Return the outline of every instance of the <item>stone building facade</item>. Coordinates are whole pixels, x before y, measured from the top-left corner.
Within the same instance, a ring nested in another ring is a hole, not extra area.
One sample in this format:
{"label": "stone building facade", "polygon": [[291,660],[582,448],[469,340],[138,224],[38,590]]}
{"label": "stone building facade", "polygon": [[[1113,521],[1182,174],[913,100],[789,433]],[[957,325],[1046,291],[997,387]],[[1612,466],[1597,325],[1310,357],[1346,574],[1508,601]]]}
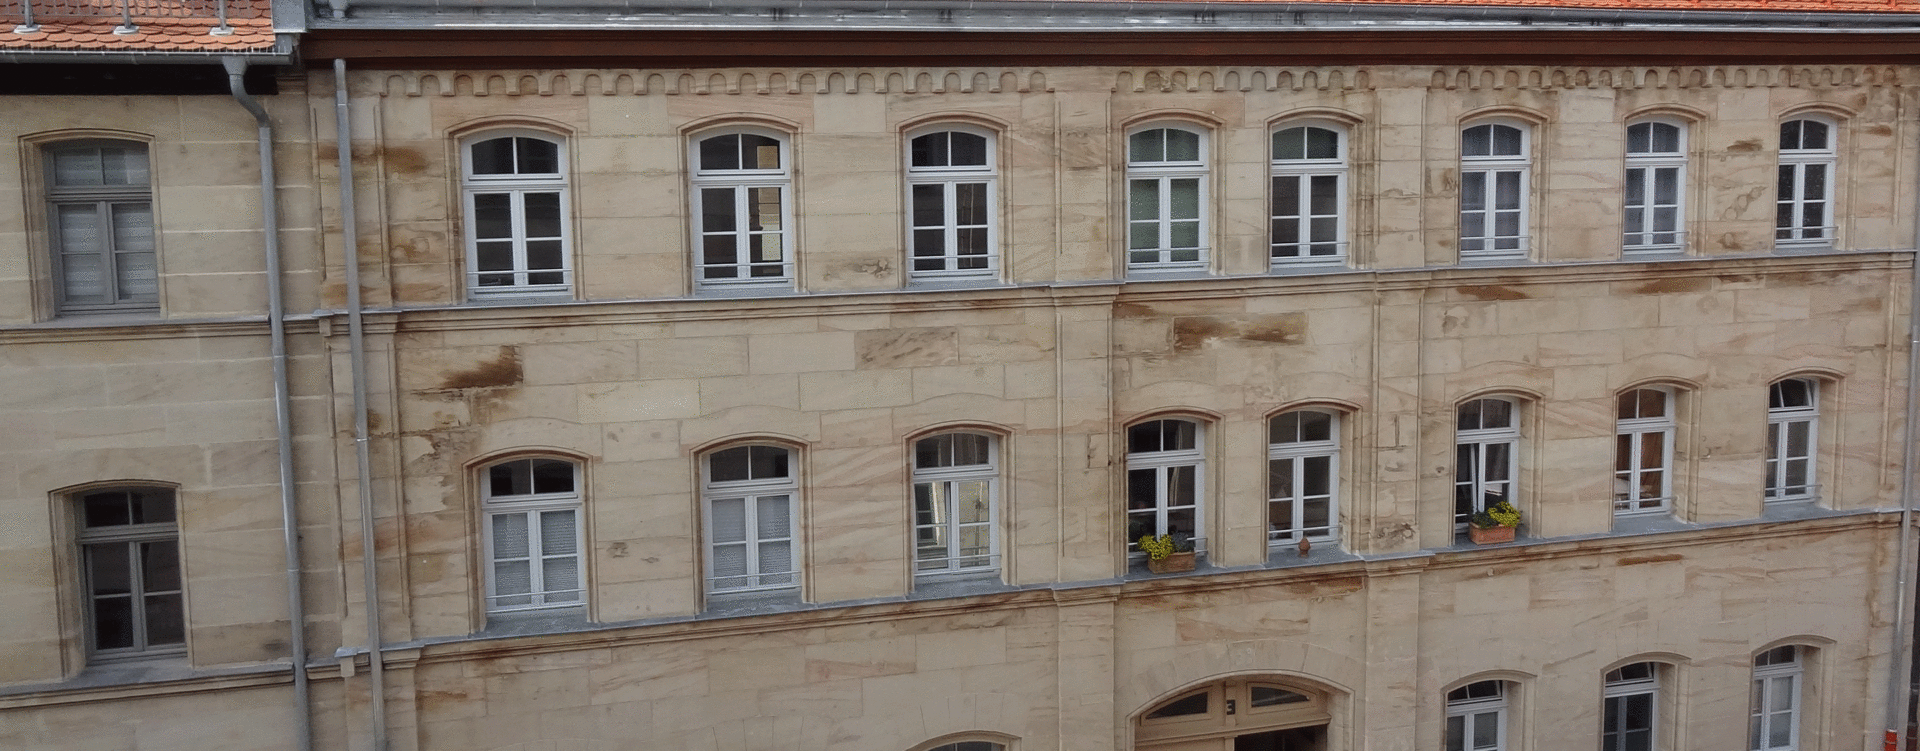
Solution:
{"label": "stone building facade", "polygon": [[[5,383],[0,596],[0,740],[13,748],[295,748],[307,716],[314,748],[846,750],[1369,749],[1857,749],[1880,743],[1899,638],[1903,421],[1920,134],[1903,16],[1832,14],[1871,33],[1767,37],[1648,10],[1634,24],[1698,23],[1682,34],[1496,29],[1531,15],[1482,7],[1488,29],[1443,30],[1445,11],[1378,10],[1422,32],[1250,31],[1250,21],[1163,8],[1086,11],[1095,25],[1163,17],[1247,33],[1184,27],[1136,50],[1141,35],[994,32],[983,15],[948,10],[970,34],[837,30],[801,11],[794,34],[564,28],[527,38],[510,11],[472,27],[397,2],[308,18],[303,58],[260,97],[273,123],[293,478],[279,478],[254,123],[230,96],[9,96],[0,188],[21,211],[0,228]],[[304,681],[292,678],[279,494],[290,481],[300,536]],[[1152,574],[1135,540],[1144,532],[1192,541],[1194,572]],[[1474,545],[1465,518],[1503,500],[1523,514],[1515,543]],[[113,257],[118,293],[88,299],[87,252]]]}

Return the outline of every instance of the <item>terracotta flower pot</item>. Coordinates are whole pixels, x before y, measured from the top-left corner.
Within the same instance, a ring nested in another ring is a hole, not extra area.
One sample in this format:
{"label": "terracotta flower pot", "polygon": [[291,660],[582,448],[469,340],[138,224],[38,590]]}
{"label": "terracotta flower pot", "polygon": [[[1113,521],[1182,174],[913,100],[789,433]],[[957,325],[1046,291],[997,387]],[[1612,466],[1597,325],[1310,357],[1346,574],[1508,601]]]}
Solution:
{"label": "terracotta flower pot", "polygon": [[1156,574],[1191,571],[1195,569],[1196,561],[1194,551],[1172,553],[1167,558],[1160,560],[1155,560],[1150,557],[1147,562],[1149,570]]}
{"label": "terracotta flower pot", "polygon": [[1516,527],[1506,526],[1500,526],[1485,528],[1469,525],[1468,529],[1470,538],[1473,543],[1479,545],[1485,545],[1512,542],[1515,538]]}

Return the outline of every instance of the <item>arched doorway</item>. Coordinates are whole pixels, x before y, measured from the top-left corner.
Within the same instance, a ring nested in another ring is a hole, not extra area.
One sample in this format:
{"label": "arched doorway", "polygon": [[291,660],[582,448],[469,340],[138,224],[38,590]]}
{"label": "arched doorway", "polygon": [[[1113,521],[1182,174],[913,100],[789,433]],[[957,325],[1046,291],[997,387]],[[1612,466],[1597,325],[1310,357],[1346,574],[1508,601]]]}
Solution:
{"label": "arched doorway", "polygon": [[1331,716],[1324,692],[1267,678],[1235,678],[1187,690],[1150,708],[1135,721],[1135,751],[1327,751]]}

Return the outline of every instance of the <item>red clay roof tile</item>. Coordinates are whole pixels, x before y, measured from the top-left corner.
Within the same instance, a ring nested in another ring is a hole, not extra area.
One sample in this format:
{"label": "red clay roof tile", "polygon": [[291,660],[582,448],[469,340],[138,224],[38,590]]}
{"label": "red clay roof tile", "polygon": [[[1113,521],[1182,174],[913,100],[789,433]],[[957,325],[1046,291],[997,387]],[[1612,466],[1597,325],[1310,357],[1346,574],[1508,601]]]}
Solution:
{"label": "red clay roof tile", "polygon": [[[269,0],[226,0],[230,35],[210,34],[219,24],[216,0],[130,0],[131,21],[138,33],[114,34],[123,21],[120,3],[110,0],[0,0],[0,51],[120,52],[165,51],[213,53],[272,50],[275,41]],[[25,20],[21,2],[32,2],[37,31],[22,34],[14,29]]]}

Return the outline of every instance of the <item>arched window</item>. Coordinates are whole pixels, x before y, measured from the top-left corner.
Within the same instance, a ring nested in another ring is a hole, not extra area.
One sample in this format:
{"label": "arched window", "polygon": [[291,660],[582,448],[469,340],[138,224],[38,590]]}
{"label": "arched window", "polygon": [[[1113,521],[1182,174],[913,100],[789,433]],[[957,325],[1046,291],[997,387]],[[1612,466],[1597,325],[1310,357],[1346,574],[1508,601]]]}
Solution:
{"label": "arched window", "polygon": [[1346,257],[1346,234],[1348,151],[1344,130],[1330,123],[1288,125],[1274,132],[1271,139],[1270,264],[1275,268],[1307,264],[1344,264]]}
{"label": "arched window", "polygon": [[1150,706],[1136,721],[1134,737],[1137,750],[1201,748],[1194,743],[1203,738],[1212,742],[1214,748],[1271,749],[1327,749],[1329,724],[1332,720],[1328,699],[1322,692],[1272,679],[1254,677],[1231,679],[1186,690]]}
{"label": "arched window", "polygon": [[1834,124],[1822,118],[1801,118],[1781,123],[1776,216],[1776,244],[1782,246],[1816,246],[1828,244],[1833,240],[1833,219],[1832,200],[1837,154]]}
{"label": "arched window", "polygon": [[1167,535],[1192,542],[1195,551],[1204,551],[1204,481],[1203,428],[1198,422],[1185,419],[1160,419],[1135,424],[1127,430],[1127,542],[1129,551],[1138,551],[1138,538],[1149,535]]}
{"label": "arched window", "polygon": [[583,508],[579,465],[571,461],[543,458],[506,460],[489,466],[483,472],[482,495],[485,523],[485,553],[488,564],[486,610],[496,613],[580,606],[584,601],[581,555],[582,544],[580,516]]}
{"label": "arched window", "polygon": [[174,491],[163,487],[125,487],[88,490],[75,496],[79,544],[86,597],[85,606],[90,658],[100,660],[177,653],[185,650],[184,591],[180,563],[178,518]]}
{"label": "arched window", "polygon": [[792,288],[794,278],[791,224],[791,162],[787,136],[770,130],[739,128],[702,134],[694,139],[691,158],[694,169],[691,177],[696,250],[695,288],[705,291],[736,289]]}
{"label": "arched window", "polygon": [[1655,749],[1659,718],[1661,665],[1651,662],[1639,662],[1626,665],[1605,674],[1602,740],[1601,751],[1649,751]]}
{"label": "arched window", "polygon": [[1771,648],[1754,659],[1750,712],[1750,751],[1798,751],[1800,738],[1802,685],[1805,672],[1802,657],[1803,648],[1792,645]]}
{"label": "arched window", "polygon": [[1501,261],[1525,259],[1529,250],[1528,217],[1531,158],[1530,131],[1525,125],[1503,121],[1473,125],[1463,129],[1460,198],[1459,254],[1462,261]]}
{"label": "arched window", "polygon": [[1503,751],[1508,748],[1506,741],[1507,730],[1508,694],[1505,682],[1496,680],[1486,680],[1472,683],[1449,692],[1446,697],[1446,751]]}
{"label": "arched window", "polygon": [[1333,541],[1338,535],[1339,420],[1335,414],[1319,410],[1296,410],[1276,416],[1269,421],[1268,469],[1268,540],[1270,545],[1279,546],[1298,542],[1302,536],[1315,541]]}
{"label": "arched window", "polygon": [[1516,484],[1519,435],[1518,405],[1510,399],[1494,397],[1471,400],[1459,406],[1456,419],[1456,481],[1453,518],[1456,531],[1464,531],[1472,515],[1502,501],[1517,504]]}
{"label": "arched window", "polygon": [[1628,390],[1617,397],[1616,469],[1614,511],[1616,515],[1662,512],[1670,510],[1672,498],[1672,471],[1676,427],[1674,391],[1663,386]]}
{"label": "arched window", "polygon": [[950,127],[916,135],[910,139],[907,169],[910,235],[910,277],[917,281],[994,279],[999,268],[995,228],[997,208],[997,174],[993,133],[970,127]]}
{"label": "arched window", "polygon": [[56,142],[45,147],[47,208],[56,304],[61,314],[151,311],[159,308],[158,269],[152,191],[147,145],[136,141],[88,141]]}
{"label": "arched window", "polygon": [[995,439],[985,434],[956,432],[922,438],[914,443],[913,483],[915,536],[915,573],[919,576],[989,572],[999,568],[1000,552],[997,514],[998,474]]}
{"label": "arched window", "polygon": [[1207,242],[1208,154],[1206,133],[1185,125],[1153,125],[1131,131],[1127,140],[1128,269],[1130,273],[1185,272],[1205,270],[1207,262]]}
{"label": "arched window", "polygon": [[928,751],[1005,751],[1006,747],[1001,744],[989,741],[959,741],[940,745],[925,750]]}
{"label": "arched window", "polygon": [[1819,492],[1816,481],[1818,418],[1818,381],[1805,378],[1790,378],[1773,383],[1769,389],[1768,436],[1766,467],[1765,496],[1766,501],[1794,501],[1815,498]]}
{"label": "arched window", "polygon": [[466,216],[467,276],[468,294],[474,297],[565,294],[572,290],[568,221],[570,213],[566,157],[562,141],[548,134],[530,132],[492,133],[468,139],[462,148],[463,190]]}
{"label": "arched window", "polygon": [[1687,154],[1686,129],[1683,123],[1661,119],[1634,123],[1627,127],[1626,169],[1623,252],[1630,255],[1676,253],[1684,250],[1685,238],[1683,228]]}
{"label": "arched window", "polygon": [[798,485],[792,450],[778,446],[746,445],[715,451],[704,456],[702,492],[706,538],[707,592],[720,593],[793,589],[798,587],[796,536]]}

